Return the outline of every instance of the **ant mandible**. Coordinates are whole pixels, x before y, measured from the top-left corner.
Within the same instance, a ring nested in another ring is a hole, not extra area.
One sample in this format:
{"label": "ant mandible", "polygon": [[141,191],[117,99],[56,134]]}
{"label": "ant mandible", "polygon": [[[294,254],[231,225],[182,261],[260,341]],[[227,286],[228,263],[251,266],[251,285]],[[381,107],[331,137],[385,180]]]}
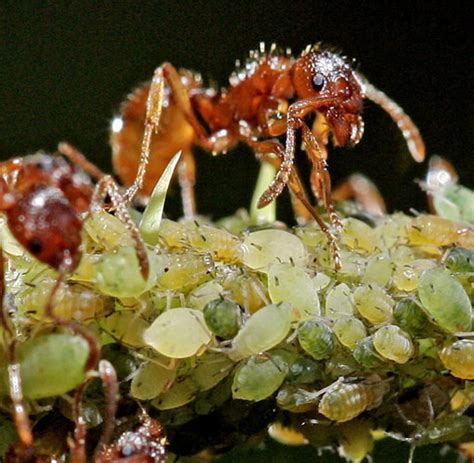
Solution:
{"label": "ant mandible", "polygon": [[[327,235],[333,251],[336,267],[340,266],[339,252],[335,237],[309,200],[293,163],[296,145],[296,132],[300,129],[306,152],[312,164],[311,185],[312,191],[328,212],[331,223],[337,228],[342,227],[332,203],[330,177],[326,162],[329,137],[336,146],[356,145],[363,135],[364,124],[361,116],[364,98],[368,98],[383,108],[398,125],[415,160],[420,162],[424,159],[425,147],[417,127],[398,105],[354,70],[343,57],[319,45],[309,46],[296,59],[289,50],[282,52],[273,45],[268,53],[262,43],[260,50],[252,52],[244,67],[231,74],[229,87],[220,91],[203,87],[200,77],[188,71],[178,71],[168,62],[158,67],[150,84],[142,86],[135,90],[122,105],[120,116],[113,120],[111,138],[114,168],[123,182],[131,186],[125,196],[130,200],[140,189],[145,195],[149,194],[164,168],[175,152],[182,148],[183,152],[178,171],[185,215],[192,216],[195,212],[194,190],[195,176],[195,165],[191,150],[192,145],[197,145],[216,154],[225,152],[241,141],[255,150],[258,158],[273,163],[278,169],[276,177],[260,198],[258,206],[263,207],[275,199],[287,184],[292,194],[294,207],[298,216],[312,216]],[[312,127],[308,127],[307,116],[316,114]],[[285,147],[276,137],[286,135]],[[152,140],[153,133],[160,134]]]}

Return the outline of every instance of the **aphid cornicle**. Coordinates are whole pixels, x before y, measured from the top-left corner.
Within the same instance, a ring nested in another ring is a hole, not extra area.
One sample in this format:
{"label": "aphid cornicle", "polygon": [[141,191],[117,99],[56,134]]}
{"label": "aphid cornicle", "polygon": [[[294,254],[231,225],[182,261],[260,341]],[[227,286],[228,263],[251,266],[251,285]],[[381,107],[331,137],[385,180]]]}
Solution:
{"label": "aphid cornicle", "polygon": [[[338,249],[334,235],[311,204],[293,164],[296,147],[296,132],[301,131],[306,152],[312,163],[311,186],[314,194],[328,211],[331,223],[338,228],[341,224],[332,204],[330,176],[326,164],[329,137],[335,146],[356,145],[363,135],[364,124],[361,116],[364,98],[368,98],[383,108],[397,124],[406,140],[412,156],[418,161],[424,160],[425,147],[417,127],[396,103],[353,70],[345,58],[319,44],[307,47],[296,59],[289,50],[285,52],[273,45],[268,52],[262,43],[260,50],[252,53],[244,65],[231,75],[229,87],[221,91],[203,87],[200,77],[188,71],[178,71],[169,63],[164,63],[156,69],[152,82],[136,89],[122,105],[119,116],[112,123],[111,141],[115,171],[126,185],[132,185],[126,194],[129,200],[140,190],[148,195],[171,158],[179,149],[183,152],[178,171],[185,215],[192,216],[195,212],[194,190],[195,164],[191,149],[194,144],[217,154],[228,151],[239,142],[244,142],[255,150],[258,158],[273,163],[278,169],[278,173],[258,202],[258,207],[263,207],[275,199],[287,184],[290,188],[298,216],[315,219],[330,241],[336,266],[340,266]],[[309,128],[307,118],[312,114],[317,114],[314,123]],[[276,138],[286,134],[285,146]],[[152,139],[153,133],[159,134]]]}

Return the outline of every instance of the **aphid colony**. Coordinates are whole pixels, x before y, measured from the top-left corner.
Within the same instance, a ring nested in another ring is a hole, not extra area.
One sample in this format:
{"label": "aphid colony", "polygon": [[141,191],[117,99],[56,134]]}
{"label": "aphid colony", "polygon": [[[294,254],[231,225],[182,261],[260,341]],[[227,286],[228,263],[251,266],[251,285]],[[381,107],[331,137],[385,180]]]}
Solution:
{"label": "aphid colony", "polygon": [[[216,225],[202,219],[180,222],[162,219],[155,247],[147,246],[149,272],[145,278],[128,226],[106,211],[96,211],[85,220],[82,233],[82,258],[78,267],[59,284],[54,302],[55,317],[85,326],[102,345],[101,357],[116,367],[122,398],[119,406],[135,412],[138,400],[152,417],[134,425],[138,436],[155,417],[166,427],[172,452],[192,455],[206,448],[220,449],[231,435],[243,438],[277,422],[293,428],[301,442],[338,448],[349,459],[360,462],[373,446],[372,430],[380,429],[415,446],[441,442],[454,443],[472,440],[471,418],[465,414],[474,397],[470,380],[474,378],[474,342],[471,338],[474,261],[474,230],[438,216],[396,214],[362,221],[352,217],[344,218],[340,242],[342,268],[336,271],[325,234],[315,225],[290,229],[283,226],[250,227],[244,217],[224,219]],[[45,323],[44,307],[58,272],[24,253],[4,223],[1,229],[6,265],[6,308],[19,341],[16,354],[21,370],[22,391],[38,437],[36,447],[59,458],[67,449],[65,438],[50,438],[59,419],[69,430],[76,408],[70,392],[82,384],[91,346],[81,336]],[[85,418],[93,439],[106,415],[102,389],[91,386],[81,399]],[[0,344],[0,403],[5,411],[9,400],[8,345]],[[0,452],[4,453],[16,439],[13,424],[4,412],[0,412]],[[105,462],[119,448],[124,456],[127,438],[126,434],[98,455]],[[202,431],[203,418],[210,417],[221,432]],[[270,433],[285,442],[285,433],[273,424]],[[157,459],[163,458],[163,446],[156,445]],[[250,421],[256,425],[247,429],[241,423]]]}

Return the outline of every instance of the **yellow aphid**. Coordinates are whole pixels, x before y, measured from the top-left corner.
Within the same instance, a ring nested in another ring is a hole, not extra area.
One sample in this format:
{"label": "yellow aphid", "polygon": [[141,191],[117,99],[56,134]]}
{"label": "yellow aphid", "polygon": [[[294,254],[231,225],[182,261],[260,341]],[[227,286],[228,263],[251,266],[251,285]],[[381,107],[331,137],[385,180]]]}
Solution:
{"label": "yellow aphid", "polygon": [[380,286],[373,284],[369,285],[363,285],[357,288],[353,295],[355,305],[360,315],[373,324],[377,324],[391,320],[392,316],[394,301]]}
{"label": "yellow aphid", "polygon": [[270,299],[267,293],[267,289],[256,275],[235,269],[231,269],[222,276],[221,284],[225,291],[224,295],[229,299],[234,301],[242,307],[248,312],[253,313],[260,309],[269,303]]}
{"label": "yellow aphid", "polygon": [[354,420],[347,423],[344,423],[339,426],[340,431],[339,444],[340,444],[339,451],[341,456],[352,462],[361,462],[368,455],[372,452],[374,445],[374,439],[370,431],[370,424],[366,421],[358,420]]}
{"label": "yellow aphid", "polygon": [[275,422],[268,428],[268,432],[271,437],[282,444],[285,445],[299,446],[308,444],[308,441],[303,434],[296,430],[290,427],[283,426],[281,423]]}
{"label": "yellow aphid", "polygon": [[474,340],[461,339],[446,347],[439,353],[440,358],[444,366],[450,371],[453,376],[463,379],[474,379]]}
{"label": "yellow aphid", "polygon": [[469,239],[470,234],[467,228],[452,221],[442,217],[431,215],[420,215],[414,219],[407,227],[408,238],[411,244],[421,246],[425,245],[438,246],[447,246],[458,242],[460,239],[465,241]]}
{"label": "yellow aphid", "polygon": [[[111,298],[79,284],[70,284],[62,283],[59,287],[54,297],[53,310],[56,315],[69,320],[81,321],[85,321],[106,315],[112,312],[114,307],[114,302]],[[16,303],[22,312],[36,318],[42,318],[44,309],[49,300],[51,292],[56,282],[51,278],[44,278],[29,286],[23,291],[16,296]]]}
{"label": "yellow aphid", "polygon": [[199,255],[189,251],[182,253],[171,253],[163,256],[163,271],[158,280],[158,286],[162,288],[173,290],[180,290],[184,288],[193,287],[209,278],[210,273],[214,267],[213,259],[208,255]]}
{"label": "yellow aphid", "polygon": [[373,338],[373,344],[375,349],[382,357],[400,364],[404,364],[413,356],[414,350],[413,344],[409,336],[397,326],[393,325],[386,325],[376,331]]}
{"label": "yellow aphid", "polygon": [[343,244],[352,249],[365,250],[363,251],[373,252],[377,243],[375,230],[365,223],[354,218],[348,218],[343,221],[344,226],[341,240]]}
{"label": "yellow aphid", "polygon": [[382,401],[383,397],[389,388],[387,383],[382,381],[374,375],[374,377],[363,381],[352,382],[336,381],[324,394],[318,406],[318,411],[332,421],[341,422],[349,421],[356,417],[365,411],[379,406]]}

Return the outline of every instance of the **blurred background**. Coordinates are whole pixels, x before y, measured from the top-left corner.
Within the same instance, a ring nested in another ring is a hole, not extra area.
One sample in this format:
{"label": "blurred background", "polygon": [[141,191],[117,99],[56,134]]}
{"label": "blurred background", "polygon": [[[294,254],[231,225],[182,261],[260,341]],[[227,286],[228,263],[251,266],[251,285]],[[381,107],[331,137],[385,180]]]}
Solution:
{"label": "blurred background", "polygon": [[[76,145],[104,169],[111,169],[108,136],[110,122],[120,103],[133,87],[150,78],[155,67],[166,60],[177,66],[200,71],[206,81],[225,86],[237,58],[242,59],[262,41],[288,46],[297,54],[308,44],[320,41],[340,48],[372,82],[399,103],[418,125],[425,139],[429,155],[437,154],[448,157],[459,171],[463,184],[473,187],[474,171],[470,161],[474,129],[472,80],[474,73],[474,51],[468,25],[474,19],[468,2],[445,2],[283,1],[174,1],[170,0],[105,2],[89,1],[17,1],[1,0],[0,8],[0,157],[6,158],[42,150],[53,151],[61,139]],[[418,165],[410,157],[398,128],[381,109],[367,102],[364,114],[366,129],[362,142],[354,149],[331,150],[329,162],[334,184],[355,170],[368,174],[381,189],[391,210],[425,209],[425,196],[413,181],[426,173],[426,164]],[[200,212],[219,217],[249,203],[258,166],[251,152],[243,146],[228,155],[215,158],[198,152],[198,204]],[[179,193],[175,187],[168,204],[171,215],[179,213]],[[280,217],[287,218],[289,211],[286,200],[280,202]]]}
{"label": "blurred background", "polygon": [[[445,156],[454,163],[464,184],[474,186],[474,170],[470,161],[474,129],[472,81],[474,74],[474,49],[469,27],[474,19],[468,2],[424,1],[397,2],[331,1],[249,1],[231,2],[210,0],[186,2],[169,0],[104,2],[76,1],[19,1],[1,0],[0,8],[0,157],[7,158],[41,150],[54,151],[59,140],[67,140],[76,145],[104,169],[111,169],[108,136],[110,122],[120,103],[133,87],[150,78],[155,67],[164,61],[201,72],[205,80],[224,87],[237,59],[242,59],[262,41],[288,46],[297,54],[308,44],[320,41],[340,48],[372,82],[399,103],[418,125],[425,139],[429,153]],[[357,169],[373,179],[382,191],[391,209],[426,208],[425,197],[413,180],[425,175],[426,167],[412,161],[397,127],[381,109],[367,101],[364,115],[366,131],[362,141],[355,149],[331,150],[329,162],[334,184]],[[228,155],[215,158],[198,152],[198,203],[200,212],[220,217],[248,204],[258,166],[251,152],[242,146]],[[171,194],[169,207],[179,207],[179,195],[176,189]],[[283,200],[280,208],[284,218],[288,211]]]}
{"label": "blurred background", "polygon": [[[242,59],[262,41],[291,47],[297,55],[307,44],[320,41],[340,48],[372,82],[399,103],[418,125],[425,139],[429,155],[438,154],[449,158],[458,169],[463,185],[474,187],[474,178],[471,157],[474,130],[472,81],[474,74],[474,50],[470,31],[474,22],[469,2],[458,1],[287,1],[147,1],[0,1],[0,156],[4,159],[41,150],[55,151],[58,141],[68,140],[104,169],[111,169],[108,135],[111,120],[125,96],[136,85],[150,78],[155,67],[164,61],[201,72],[205,80],[224,87],[237,59]],[[355,149],[331,150],[329,162],[334,184],[355,171],[363,172],[375,181],[384,195],[391,210],[426,209],[426,198],[413,179],[425,176],[426,164],[418,165],[410,158],[403,139],[396,126],[381,109],[367,102],[364,115],[366,130],[363,140]],[[220,217],[249,204],[258,166],[251,152],[243,146],[226,155],[214,158],[202,152],[198,153],[198,207],[200,212]],[[308,449],[289,451],[273,444],[264,449],[230,455],[225,461],[317,461],[316,453]],[[375,461],[406,462],[408,449],[390,444],[378,450]],[[167,206],[171,215],[179,215],[179,192],[174,187]],[[441,461],[437,449],[430,454],[420,450],[414,461],[428,459]],[[280,218],[290,215],[286,197],[280,203]]]}

